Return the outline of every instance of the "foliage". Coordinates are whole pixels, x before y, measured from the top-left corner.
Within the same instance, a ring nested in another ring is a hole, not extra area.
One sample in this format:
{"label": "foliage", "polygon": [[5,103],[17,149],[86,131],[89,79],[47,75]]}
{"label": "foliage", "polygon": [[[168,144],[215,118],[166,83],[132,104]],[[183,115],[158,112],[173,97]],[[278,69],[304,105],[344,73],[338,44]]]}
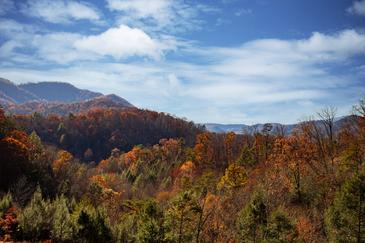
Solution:
{"label": "foliage", "polygon": [[334,109],[325,109],[319,114],[320,122],[313,119],[299,124],[289,136],[283,131],[271,132],[271,124],[265,124],[263,129],[252,134],[217,134],[204,131],[201,127],[166,114],[134,109],[119,110],[103,109],[62,117],[50,115],[46,117],[36,114],[29,116],[8,116],[0,109],[0,241],[107,242],[364,242],[364,237],[365,129],[364,104],[363,100],[356,108],[356,114],[347,118],[341,127],[334,127]]}
{"label": "foliage", "polygon": [[342,189],[337,194],[332,207],[328,210],[327,217],[327,222],[328,232],[333,242],[365,242],[365,173],[363,170],[360,174],[356,174],[343,185]]}

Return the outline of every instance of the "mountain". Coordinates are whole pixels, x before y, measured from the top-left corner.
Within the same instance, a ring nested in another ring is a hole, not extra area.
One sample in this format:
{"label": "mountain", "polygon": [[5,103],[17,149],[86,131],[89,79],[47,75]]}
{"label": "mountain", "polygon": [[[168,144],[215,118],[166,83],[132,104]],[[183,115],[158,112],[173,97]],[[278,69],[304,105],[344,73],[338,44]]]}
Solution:
{"label": "mountain", "polygon": [[97,108],[130,108],[134,106],[124,99],[114,94],[104,95],[101,93],[80,89],[68,83],[60,82],[49,82],[29,83],[17,85],[8,80],[0,78],[0,105],[4,107],[9,112],[15,114],[29,114],[36,112],[46,115],[52,114],[65,115],[72,113],[76,113],[88,111]]}
{"label": "mountain", "polygon": [[[223,124],[211,123],[203,124],[208,131],[218,133],[224,133],[233,132],[237,134],[249,133],[250,134],[263,131],[265,124],[256,124],[252,125],[240,124]],[[293,130],[301,123],[295,124],[288,124],[272,123],[268,123],[272,125],[271,133],[282,132],[286,135],[292,134]],[[353,116],[345,116],[343,117],[339,117],[335,119],[334,123],[335,129],[338,129],[348,122]],[[323,122],[317,119],[316,123],[320,126]]]}
{"label": "mountain", "polygon": [[[245,125],[247,124],[224,124],[210,123],[206,123],[205,126],[208,131],[218,133],[224,133],[233,132],[237,134],[241,134],[246,133],[252,134],[256,132],[259,132],[263,130],[265,124]],[[277,123],[269,123],[273,126],[271,130],[272,132],[276,131],[279,129],[284,129],[285,133],[286,134],[290,134],[294,128],[295,128],[296,124],[285,125]]]}
{"label": "mountain", "polygon": [[6,103],[23,103],[28,101],[32,101],[39,100],[39,97],[32,93],[27,90],[21,88],[10,81],[6,79],[0,78],[0,101],[4,101]]}
{"label": "mountain", "polygon": [[71,113],[75,113],[86,112],[94,109],[113,108],[119,109],[120,108],[130,108],[135,107],[122,98],[118,97],[118,100],[109,95],[105,96],[100,96],[89,100],[71,103],[47,102],[28,102],[20,104],[15,104],[5,105],[4,103],[4,108],[9,112],[13,114],[31,114],[35,112],[45,115],[55,114],[63,116]]}
{"label": "mountain", "polygon": [[87,90],[79,89],[72,85],[68,83],[62,82],[40,82],[36,83],[30,83],[22,84],[18,85],[18,87],[31,93],[35,95],[41,99],[51,102],[61,102],[68,103],[82,101],[94,98],[103,95],[103,94]]}

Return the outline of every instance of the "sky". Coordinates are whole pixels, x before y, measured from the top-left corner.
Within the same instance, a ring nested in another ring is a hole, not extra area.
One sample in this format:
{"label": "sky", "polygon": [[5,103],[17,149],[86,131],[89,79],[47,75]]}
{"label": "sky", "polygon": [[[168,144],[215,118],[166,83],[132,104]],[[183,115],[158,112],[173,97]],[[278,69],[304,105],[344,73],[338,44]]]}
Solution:
{"label": "sky", "polygon": [[251,124],[269,122],[294,123],[330,106],[338,107],[338,116],[349,114],[351,108],[365,93],[365,0],[166,0],[16,0],[0,0],[0,77],[19,83],[43,81],[58,81],[69,82],[77,87],[107,94],[114,93],[126,99],[137,107],[165,112],[200,123],[240,123]]}

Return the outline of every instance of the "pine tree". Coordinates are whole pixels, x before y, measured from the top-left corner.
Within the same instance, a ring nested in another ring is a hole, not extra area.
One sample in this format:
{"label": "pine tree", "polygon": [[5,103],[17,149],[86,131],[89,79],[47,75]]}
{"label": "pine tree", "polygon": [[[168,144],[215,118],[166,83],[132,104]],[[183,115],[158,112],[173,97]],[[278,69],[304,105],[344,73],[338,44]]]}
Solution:
{"label": "pine tree", "polygon": [[264,238],[265,231],[267,226],[268,217],[267,216],[267,207],[265,203],[262,195],[258,193],[253,195],[251,202],[246,205],[241,212],[238,218],[237,225],[238,234],[238,238],[240,242],[261,242]]}
{"label": "pine tree", "polygon": [[19,225],[23,234],[24,239],[29,240],[35,240],[50,239],[50,233],[52,226],[53,215],[53,211],[52,204],[47,200],[43,200],[41,191],[39,187],[38,187],[34,194],[32,199],[30,203],[26,206],[19,216]]}
{"label": "pine tree", "polygon": [[163,212],[159,208],[155,201],[148,200],[143,207],[141,214],[139,217],[138,226],[138,230],[136,236],[137,242],[165,242],[165,232],[164,227]]}
{"label": "pine tree", "polygon": [[281,243],[292,242],[292,239],[294,235],[295,229],[294,225],[293,224],[286,214],[280,209],[279,209],[271,213],[266,231],[265,238],[265,242],[276,243]]}
{"label": "pine tree", "polygon": [[71,219],[70,212],[68,206],[68,200],[63,196],[57,198],[56,199],[53,203],[54,212],[53,217],[51,233],[51,238],[57,242],[64,242],[72,240],[74,235],[74,228],[75,228]]}
{"label": "pine tree", "polygon": [[328,211],[326,220],[328,232],[330,239],[334,242],[354,242],[358,243],[365,242],[365,172],[363,171],[359,174],[355,174],[350,180],[346,182],[342,188],[337,194],[333,206]]}

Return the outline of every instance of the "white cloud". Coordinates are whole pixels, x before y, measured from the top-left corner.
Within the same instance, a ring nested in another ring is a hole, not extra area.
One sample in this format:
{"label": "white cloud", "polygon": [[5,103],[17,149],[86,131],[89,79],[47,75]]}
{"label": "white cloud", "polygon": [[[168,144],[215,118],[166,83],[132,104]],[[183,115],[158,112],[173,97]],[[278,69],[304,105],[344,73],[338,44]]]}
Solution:
{"label": "white cloud", "polygon": [[158,31],[179,32],[183,32],[189,30],[195,30],[200,29],[202,22],[199,17],[199,14],[204,13],[215,13],[219,11],[215,8],[202,4],[187,4],[186,1],[180,0],[106,0],[108,4],[108,8],[113,11],[119,13],[118,20],[119,23],[138,27],[150,32]]}
{"label": "white cloud", "polygon": [[90,4],[85,2],[78,1],[64,0],[29,0],[27,3],[22,5],[21,10],[22,13],[28,16],[44,19],[42,20],[53,23],[70,23],[75,20],[85,20],[96,21],[100,20],[100,15],[98,11]]}
{"label": "white cloud", "polygon": [[[153,38],[140,29],[121,25],[118,27],[107,29],[106,31],[93,35],[84,35],[76,33],[66,32],[44,32],[31,26],[19,23],[13,20],[0,19],[0,30],[7,39],[0,46],[0,56],[7,59],[10,62],[19,62],[32,60],[36,61],[37,59],[46,63],[50,61],[59,64],[69,64],[78,61],[95,61],[109,57],[117,61],[133,57],[146,57],[152,59],[159,60],[168,50],[174,50],[183,43],[171,36],[162,35],[160,38]],[[30,58],[28,59],[21,53],[25,48]]]}
{"label": "white cloud", "polygon": [[[251,41],[235,47],[207,47],[191,44],[179,49],[177,55],[186,57],[188,61],[174,59],[144,62],[143,57],[151,57],[166,49],[159,47],[163,40],[153,38],[139,31],[137,35],[155,42],[156,52],[144,51],[145,47],[128,46],[128,53],[124,49],[123,41],[119,42],[119,33],[134,33],[133,28],[124,26],[108,30],[97,35],[87,36],[68,33],[58,33],[38,34],[28,43],[36,49],[39,58],[56,62],[82,60],[75,65],[56,67],[45,70],[34,68],[22,68],[0,67],[0,76],[19,81],[55,80],[68,81],[80,87],[107,93],[117,93],[139,107],[169,112],[200,122],[264,122],[268,121],[295,122],[300,116],[313,114],[313,110],[329,102],[340,107],[340,111],[345,111],[350,101],[355,103],[365,84],[353,81],[356,75],[350,74],[331,76],[331,69],[337,69],[356,55],[365,55],[365,35],[354,30],[346,30],[331,34],[314,33],[306,39],[283,40],[279,39],[264,39]],[[124,63],[120,63],[119,58],[138,55],[142,58]],[[113,56],[119,63],[105,63],[106,60],[93,62],[105,56]],[[175,40],[170,40],[171,44],[161,46],[176,46]],[[106,44],[111,37],[117,42],[110,42],[110,46]],[[11,49],[13,44],[9,43],[5,48]],[[93,48],[102,47],[99,51]]]}
{"label": "white cloud", "polygon": [[354,1],[351,7],[348,8],[347,11],[352,14],[360,15],[365,16],[365,0],[361,0],[359,1]]}
{"label": "white cloud", "polygon": [[158,42],[154,40],[148,35],[140,29],[132,28],[122,25],[117,28],[111,28],[104,32],[98,35],[84,37],[74,42],[74,46],[79,50],[88,51],[103,56],[111,56],[117,59],[122,59],[126,57],[135,56],[147,56],[156,59],[160,57],[162,53]]}
{"label": "white cloud", "polygon": [[8,12],[14,9],[14,2],[11,0],[0,0],[0,16],[7,14]]}

